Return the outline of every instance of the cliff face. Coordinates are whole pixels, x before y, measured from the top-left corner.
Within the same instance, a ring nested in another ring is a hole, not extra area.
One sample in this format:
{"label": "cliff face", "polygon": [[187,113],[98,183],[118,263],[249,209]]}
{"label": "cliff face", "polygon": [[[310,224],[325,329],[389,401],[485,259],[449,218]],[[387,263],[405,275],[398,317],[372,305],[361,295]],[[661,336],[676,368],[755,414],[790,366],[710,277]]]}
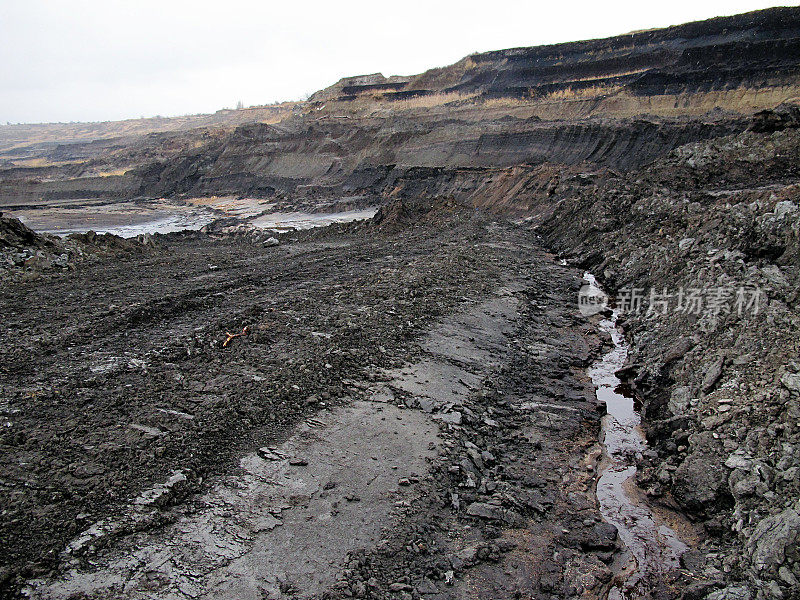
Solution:
{"label": "cliff face", "polygon": [[531,166],[552,163],[571,166],[586,163],[614,169],[627,170],[641,165],[684,143],[725,135],[740,129],[744,123],[735,119],[704,123],[696,122],[637,120],[618,122],[588,122],[571,123],[516,119],[477,122],[434,119],[428,120],[392,119],[387,122],[372,119],[361,123],[302,121],[280,127],[256,125],[240,128],[223,143],[209,151],[150,167],[143,173],[141,193],[145,195],[170,195],[181,193],[198,196],[232,194],[291,197],[290,202],[347,203],[381,203],[397,179],[417,168],[447,171],[492,169],[523,165]]}
{"label": "cliff face", "polygon": [[701,105],[700,96],[737,89],[763,91],[765,87],[796,86],[800,48],[797,29],[798,13],[797,8],[779,8],[603,39],[536,47],[508,49],[472,55],[451,66],[404,78],[384,78],[379,74],[343,80],[311,97],[316,101],[353,100],[359,97],[380,97],[388,101],[439,94],[459,93],[494,98],[518,97],[533,100],[555,97],[567,99],[589,95],[601,100],[611,94],[623,94],[641,98],[652,96],[697,96],[690,104]]}
{"label": "cliff face", "polygon": [[453,65],[414,76],[386,78],[379,74],[346,78],[313,96],[309,102],[291,106],[292,115],[278,123],[251,122],[232,127],[221,124],[208,128],[58,145],[37,144],[0,152],[6,168],[0,170],[0,191],[5,205],[27,204],[54,199],[228,194],[264,197],[324,209],[326,205],[381,202],[394,177],[414,166],[451,170],[507,168],[516,165],[581,165],[625,171],[638,168],[684,144],[742,131],[753,111],[773,108],[799,92],[800,8],[781,8],[600,40],[498,51],[469,56]]}

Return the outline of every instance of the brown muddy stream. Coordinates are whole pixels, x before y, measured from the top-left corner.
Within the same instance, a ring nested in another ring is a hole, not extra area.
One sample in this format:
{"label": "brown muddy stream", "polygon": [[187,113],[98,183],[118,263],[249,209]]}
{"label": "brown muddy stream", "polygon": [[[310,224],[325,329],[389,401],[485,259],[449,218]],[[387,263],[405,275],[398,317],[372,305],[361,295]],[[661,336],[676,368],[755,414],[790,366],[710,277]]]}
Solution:
{"label": "brown muddy stream", "polygon": [[[598,328],[611,336],[614,347],[591,366],[588,372],[596,388],[597,397],[606,404],[607,413],[603,420],[601,439],[604,446],[603,466],[596,491],[602,514],[606,521],[617,527],[619,536],[627,549],[628,555],[619,566],[624,583],[614,586],[608,595],[611,600],[629,600],[647,598],[666,572],[678,567],[680,555],[688,549],[671,528],[660,522],[640,496],[632,479],[636,472],[636,461],[648,447],[640,427],[640,416],[635,407],[633,398],[624,394],[620,387],[620,382],[615,373],[624,366],[629,351],[623,335],[616,325],[619,311],[614,309],[611,316],[599,322]],[[593,275],[586,273],[583,278],[599,292],[599,286]]]}

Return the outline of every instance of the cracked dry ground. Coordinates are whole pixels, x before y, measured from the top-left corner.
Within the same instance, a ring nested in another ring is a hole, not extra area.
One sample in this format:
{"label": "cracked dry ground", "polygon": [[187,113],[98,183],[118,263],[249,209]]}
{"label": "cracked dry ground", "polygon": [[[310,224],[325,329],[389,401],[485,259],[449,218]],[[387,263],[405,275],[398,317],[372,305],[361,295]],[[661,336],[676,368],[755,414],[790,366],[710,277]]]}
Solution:
{"label": "cracked dry ground", "polygon": [[[1,290],[0,368],[3,424],[0,472],[2,596],[174,598],[198,597],[535,598],[603,597],[621,553],[614,529],[602,523],[593,493],[601,412],[584,371],[603,346],[593,325],[575,313],[582,272],[555,264],[526,229],[474,215],[451,215],[439,226],[415,227],[396,234],[382,233],[363,223],[286,236],[279,248],[262,248],[237,239],[175,234],[160,238],[160,248],[149,254],[96,262],[45,283],[30,282]],[[682,575],[674,573],[655,592],[668,598]],[[226,331],[237,332],[249,325],[252,332],[222,349]],[[175,486],[159,487],[172,476]]]}

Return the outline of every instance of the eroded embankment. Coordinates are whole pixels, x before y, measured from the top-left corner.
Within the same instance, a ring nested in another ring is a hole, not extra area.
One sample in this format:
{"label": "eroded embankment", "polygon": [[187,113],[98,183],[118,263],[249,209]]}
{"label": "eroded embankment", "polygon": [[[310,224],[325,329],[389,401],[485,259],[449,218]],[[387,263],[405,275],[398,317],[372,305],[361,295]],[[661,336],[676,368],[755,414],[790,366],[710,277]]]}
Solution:
{"label": "eroded embankment", "polygon": [[276,125],[253,123],[242,126],[212,139],[197,131],[189,147],[154,158],[150,151],[136,157],[137,141],[121,159],[126,167],[112,167],[124,173],[101,176],[75,175],[75,167],[38,169],[0,169],[0,208],[70,206],[99,200],[115,203],[144,198],[190,199],[197,197],[230,196],[268,199],[282,204],[284,210],[306,210],[360,208],[385,202],[397,186],[404,187],[421,169],[457,172],[463,169],[489,170],[548,163],[571,165],[591,164],[596,167],[623,170],[635,169],[685,143],[722,136],[742,130],[747,120],[737,113],[711,113],[701,120],[679,115],[672,117],[643,117],[641,112],[599,119],[580,115],[542,120],[531,115],[531,108],[513,102],[509,107],[493,110],[480,104],[460,110],[394,112],[387,106],[387,117],[376,118],[368,111],[347,116],[320,114],[313,110]]}
{"label": "eroded embankment", "polygon": [[[635,485],[636,463],[647,451],[647,443],[640,428],[641,418],[630,391],[625,389],[616,375],[625,365],[628,354],[628,348],[622,332],[616,325],[619,314],[617,309],[604,308],[603,304],[585,311],[588,317],[602,311],[603,317],[598,324],[599,330],[611,339],[613,347],[591,365],[588,372],[595,387],[598,400],[605,403],[606,411],[602,428],[603,458],[596,490],[599,506],[605,520],[616,527],[627,554],[618,564],[620,575],[608,594],[612,600],[648,598],[661,587],[665,575],[680,568],[680,558],[689,548],[662,516],[657,516]],[[606,297],[592,274],[586,272],[581,293],[601,298]],[[691,530],[691,526],[672,513],[673,519],[678,519],[683,531]]]}
{"label": "eroded embankment", "polygon": [[597,179],[589,190],[566,194],[551,217],[538,230],[568,260],[592,270],[623,303],[621,319],[631,349],[624,375],[642,404],[643,428],[651,447],[638,462],[637,482],[653,502],[679,507],[704,527],[708,540],[696,550],[685,554],[682,563],[696,575],[690,597],[791,597],[798,592],[800,523],[799,402],[800,277],[798,185],[800,178],[797,130],[775,119],[766,130],[683,147],[648,168],[614,180]]}

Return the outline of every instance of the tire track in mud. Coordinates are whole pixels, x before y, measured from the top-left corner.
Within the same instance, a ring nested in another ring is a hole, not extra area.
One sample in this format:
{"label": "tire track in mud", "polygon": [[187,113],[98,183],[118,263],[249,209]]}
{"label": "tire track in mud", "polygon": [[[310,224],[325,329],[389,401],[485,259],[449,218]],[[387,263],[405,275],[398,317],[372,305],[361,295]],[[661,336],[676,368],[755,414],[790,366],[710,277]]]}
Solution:
{"label": "tire track in mud", "polygon": [[609,566],[617,552],[616,529],[603,523],[594,495],[594,474],[600,451],[598,441],[600,412],[585,370],[600,345],[592,326],[575,315],[579,273],[554,265],[552,258],[517,239],[493,246],[506,258],[506,280],[495,297],[444,319],[419,341],[423,352],[417,361],[388,372],[386,386],[378,391],[390,399],[431,414],[441,424],[442,454],[431,466],[430,477],[420,483],[426,493],[413,503],[407,516],[377,549],[353,553],[343,573],[343,580],[328,598],[500,598],[605,597],[613,574]]}
{"label": "tire track in mud", "polygon": [[[601,346],[592,325],[576,315],[575,297],[581,274],[553,263],[522,228],[485,228],[465,265],[479,256],[495,269],[492,294],[484,277],[452,289],[471,290],[456,311],[428,326],[415,353],[394,342],[384,350],[409,361],[385,360],[376,371],[358,371],[340,383],[348,395],[321,410],[318,396],[305,413],[306,421],[260,452],[243,449],[236,468],[211,473],[202,494],[190,503],[174,505],[170,486],[149,489],[125,514],[103,519],[71,553],[64,554],[61,574],[30,580],[33,598],[66,598],[76,592],[99,598],[168,598],[359,597],[392,598],[417,593],[434,598],[571,597],[602,598],[609,588],[619,547],[615,530],[603,523],[594,494],[600,414],[586,368]],[[343,328],[301,322],[315,348],[343,351]],[[263,374],[277,365],[248,363],[261,356],[249,340],[235,344],[226,365]],[[391,262],[380,270],[389,281],[408,274]],[[273,352],[297,338],[286,333],[271,339]],[[285,314],[298,318],[312,305],[308,302]],[[400,259],[408,266],[421,258],[416,250]],[[183,496],[181,477],[176,476],[175,500]],[[335,359],[336,354],[322,354],[318,368]],[[353,315],[364,305],[357,287]],[[203,418],[213,418],[216,409],[212,404]],[[432,275],[427,284],[440,285]]]}
{"label": "tire track in mud", "polygon": [[[439,422],[446,425],[460,418],[461,399],[480,383],[481,377],[503,362],[517,315],[518,301],[507,288],[502,295],[446,319],[420,342],[426,357],[416,363],[385,373],[385,383],[368,386],[365,400],[319,414],[303,423],[282,445],[244,456],[239,463],[245,474],[225,477],[199,500],[200,509],[162,530],[123,536],[91,559],[91,569],[72,568],[59,581],[33,581],[27,593],[32,598],[55,600],[82,594],[93,598],[204,597],[240,599],[275,597],[290,593],[308,597],[331,587],[350,551],[377,546],[381,532],[399,520],[418,494],[415,484],[428,476],[428,463],[437,455]],[[159,508],[149,503],[137,503],[121,522],[103,522],[94,526],[63,553],[66,562],[90,547],[106,545],[104,538],[125,529],[124,521],[134,521]],[[412,394],[405,402],[393,403],[395,392]]]}
{"label": "tire track in mud", "polygon": [[[91,569],[71,568],[60,581],[32,581],[28,594],[33,598],[57,600],[81,593],[95,598],[195,597],[257,599],[295,592],[304,597],[319,593],[332,584],[351,550],[374,547],[387,524],[398,520],[417,494],[414,484],[427,476],[428,464],[438,453],[438,420],[449,423],[460,405],[459,395],[470,392],[463,379],[476,381],[504,359],[518,301],[507,288],[501,296],[469,308],[466,312],[445,319],[421,344],[428,358],[400,370],[385,372],[386,384],[370,385],[364,399],[330,411],[323,411],[297,428],[284,444],[244,456],[239,463],[245,474],[226,477],[199,500],[200,509],[160,531],[139,533],[113,541],[108,549],[91,558]],[[63,554],[67,562],[91,545],[104,546],[104,537],[125,529],[124,523],[105,522],[95,525]],[[414,391],[414,401],[429,400],[426,410],[403,410],[414,403],[393,404],[394,391]],[[142,519],[142,509],[159,510],[148,504],[138,506],[122,520]]]}
{"label": "tire track in mud", "polygon": [[[415,491],[398,483],[399,474],[423,473],[438,441],[435,423],[421,413],[378,402],[357,401],[348,406],[324,411],[299,426],[284,444],[241,457],[241,474],[224,477],[199,499],[197,510],[162,530],[129,535],[92,559],[91,569],[70,569],[59,582],[33,582],[28,595],[41,599],[65,599],[81,593],[93,598],[212,598],[238,600],[258,600],[291,591],[307,598],[332,584],[349,550],[376,544],[382,530]],[[121,527],[117,524],[106,523],[101,531]],[[84,544],[100,542],[100,535]]]}
{"label": "tire track in mud", "polygon": [[[261,444],[282,442],[296,422],[322,408],[347,404],[361,392],[344,380],[367,376],[379,366],[391,366],[407,354],[407,346],[429,320],[454,309],[465,295],[480,297],[492,280],[493,256],[480,253],[462,237],[479,240],[486,234],[480,221],[449,229],[370,237],[349,226],[330,232],[299,234],[282,247],[286,257],[243,241],[172,236],[156,256],[140,256],[124,262],[101,261],[42,285],[30,283],[2,290],[4,329],[0,331],[4,429],[0,433],[0,498],[6,512],[0,524],[0,597],[11,596],[22,580],[57,568],[57,553],[90,523],[118,513],[146,487],[165,480],[173,469],[183,469],[190,482],[176,500],[206,487],[210,480],[235,468],[237,458]],[[260,286],[238,285],[215,302],[131,329],[107,327],[112,320],[128,313],[128,303],[179,295],[215,282],[207,274],[235,282],[255,273]],[[158,527],[181,511],[181,506],[168,506],[151,522],[137,524],[138,529]],[[225,330],[239,331],[249,323],[254,333],[222,350]]]}

